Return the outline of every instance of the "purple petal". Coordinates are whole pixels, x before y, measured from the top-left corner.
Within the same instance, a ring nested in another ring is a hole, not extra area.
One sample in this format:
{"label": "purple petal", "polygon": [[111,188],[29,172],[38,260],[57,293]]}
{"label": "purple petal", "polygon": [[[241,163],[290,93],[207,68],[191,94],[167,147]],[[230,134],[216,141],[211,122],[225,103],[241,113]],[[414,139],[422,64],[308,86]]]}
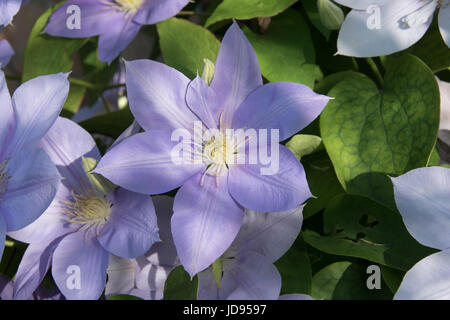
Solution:
{"label": "purple petal", "polygon": [[424,245],[442,250],[450,247],[450,236],[448,232],[450,228],[450,203],[448,195],[448,191],[450,188],[450,169],[439,167],[428,167],[411,170],[407,173],[396,178],[392,178],[396,205],[410,234],[419,242]]}
{"label": "purple petal", "polygon": [[233,122],[233,128],[240,128],[269,129],[279,129],[280,142],[285,140],[305,127],[313,121],[321,112],[328,102],[330,98],[326,96],[314,93],[311,89],[306,86],[300,84],[288,82],[272,82],[257,89],[243,102],[234,115]]}
{"label": "purple petal", "polygon": [[19,154],[9,160],[7,165],[8,175],[11,177],[8,183],[8,189],[2,196],[3,201],[0,202],[0,209],[6,222],[8,231],[15,231],[23,228],[37,219],[50,205],[56,194],[60,179],[59,175],[56,168],[45,152],[39,149],[31,149],[33,150],[20,152]]}
{"label": "purple petal", "polygon": [[115,23],[108,22],[108,30],[100,34],[98,45],[98,53],[100,61],[109,63],[113,61],[130,43],[135,37],[139,31],[141,26],[133,21],[132,17],[127,17],[125,18],[116,20]]}
{"label": "purple petal", "polygon": [[[97,0],[69,0],[59,7],[51,16],[47,25],[44,30],[48,35],[70,38],[86,38],[109,32],[114,25],[121,24],[125,17],[125,13],[115,9],[107,1]],[[78,6],[80,8],[81,18],[81,23],[80,28],[68,28],[68,20],[73,14],[72,10],[68,12],[68,8],[74,5]]]}
{"label": "purple petal", "polygon": [[114,183],[127,189],[135,192],[147,194],[156,194],[166,192],[178,187],[195,174],[202,170],[203,164],[182,163],[178,164],[172,161],[171,152],[178,142],[171,142],[171,131],[159,131],[153,130],[150,132],[140,133],[129,138],[105,154],[94,171],[103,175]]}
{"label": "purple petal", "polygon": [[446,250],[431,255],[421,260],[408,271],[404,277],[402,282],[393,299],[402,300],[450,300],[450,271],[449,267],[450,263],[450,250]]}
{"label": "purple petal", "polygon": [[67,187],[61,184],[53,201],[49,207],[37,220],[25,227],[19,230],[11,232],[7,234],[14,239],[26,243],[40,243],[44,242],[48,243],[57,238],[77,230],[77,228],[72,224],[68,223],[65,214],[63,201],[72,201],[72,189],[67,189]]}
{"label": "purple petal", "polygon": [[126,78],[127,90],[131,111],[140,125],[146,130],[156,129],[159,130],[172,130],[182,128],[193,129],[195,121],[199,121],[197,117],[193,114],[187,106],[185,101],[186,91],[189,84],[190,80],[180,72],[172,68],[161,63],[149,60],[134,60],[136,61],[126,62]]}
{"label": "purple petal", "polygon": [[78,189],[87,181],[87,177],[83,168],[81,157],[89,157],[98,160],[101,158],[95,142],[89,133],[73,121],[66,118],[59,117],[44,137],[40,141],[38,145],[41,148],[48,154],[50,158],[57,167],[59,172],[63,178],[63,184],[70,188]]}
{"label": "purple petal", "polygon": [[273,212],[263,213],[250,210],[246,210],[242,226],[232,246],[238,251],[240,255],[245,255],[245,252],[252,251],[259,253],[269,259],[270,261],[275,262],[285,254],[293,244],[301,230],[303,218],[302,213],[302,206],[283,212]]}
{"label": "purple petal", "polygon": [[0,27],[2,26],[6,26],[10,24],[15,14],[19,11],[21,4],[22,0],[0,0]]}
{"label": "purple petal", "polygon": [[154,24],[167,19],[176,15],[181,9],[188,4],[190,0],[151,0],[153,1],[148,1],[142,4],[142,6],[137,13],[134,20],[141,24]]}
{"label": "purple petal", "polygon": [[14,54],[14,51],[11,46],[7,40],[0,40],[0,68],[2,68],[6,66],[9,62],[11,58]]}
{"label": "purple petal", "polygon": [[15,276],[14,289],[14,299],[21,300],[25,300],[30,299],[35,291],[41,283],[50,267],[52,257],[54,251],[61,240],[59,237],[50,243],[46,242],[31,244],[28,246],[23,256]]}
{"label": "purple petal", "polygon": [[[100,297],[105,287],[106,281],[106,272],[108,264],[109,256],[108,252],[101,247],[96,238],[90,235],[86,235],[85,232],[76,232],[65,237],[58,246],[54,252],[52,264],[52,274],[55,281],[62,294],[69,300],[95,300]],[[77,276],[79,276],[79,288],[77,285]]]}
{"label": "purple petal", "polygon": [[35,145],[46,133],[52,126],[60,113],[69,92],[69,87],[68,74],[59,73],[51,75],[41,76],[28,81],[21,85],[13,94],[12,101],[15,119],[15,132],[9,147],[10,154],[12,154],[20,149]]}
{"label": "purple petal", "polygon": [[233,199],[228,192],[226,177],[221,177],[217,186],[215,178],[208,176],[204,177],[203,185],[201,185],[202,174],[198,174],[185,183],[178,192],[175,198],[174,209],[174,214],[171,221],[173,237],[181,263],[189,274],[193,276],[210,265],[225,252],[236,236],[242,223],[243,215],[243,210]]}
{"label": "purple petal", "polygon": [[256,164],[236,165],[230,166],[229,175],[229,190],[234,199],[240,203],[243,207],[261,212],[274,212],[290,210],[298,206],[311,196],[303,167],[295,156],[285,147],[279,144],[279,157],[272,157],[278,166],[276,173],[271,175],[265,175],[261,174],[262,164]]}
{"label": "purple petal", "polygon": [[440,8],[439,17],[438,15],[439,22],[439,26],[440,32],[444,41],[447,45],[449,48],[450,46],[450,6],[447,2],[447,6],[444,6]]}
{"label": "purple petal", "polygon": [[3,300],[13,300],[13,281],[6,276],[2,274],[0,274],[0,299]]}
{"label": "purple petal", "polygon": [[114,206],[113,206],[110,218],[98,237],[98,241],[106,250],[115,255],[126,258],[132,258],[140,256],[144,254],[149,250],[153,243],[159,241],[158,231],[154,206],[150,197],[145,195],[133,193],[124,189],[120,189],[114,192],[113,199]]}
{"label": "purple petal", "polygon": [[0,70],[0,102],[1,100],[0,109],[0,156],[4,150],[5,146],[5,141],[7,138],[7,136],[10,131],[13,124],[13,111],[10,94],[9,93],[6,80],[3,71]]}
{"label": "purple petal", "polygon": [[213,89],[205,83],[205,82],[201,77],[197,76],[189,85],[186,96],[186,100],[189,107],[208,128],[217,128],[221,112],[219,103],[217,99],[217,96]]}
{"label": "purple petal", "polygon": [[221,288],[219,292],[220,299],[237,300],[275,300],[279,298],[281,287],[281,277],[276,267],[265,257],[255,252],[247,252],[245,256],[240,256],[234,261],[228,263],[224,263],[223,268],[223,277],[221,283]]}
{"label": "purple petal", "polygon": [[257,58],[254,50],[236,22],[234,22],[224,36],[217,59],[214,78],[211,84],[212,89],[217,93],[219,102],[223,110],[223,122],[231,128],[234,112],[247,97],[250,93],[262,85],[262,79]]}
{"label": "purple petal", "polygon": [[[374,12],[352,10],[346,17],[340,29],[338,40],[338,53],[342,55],[358,57],[370,57],[386,55],[406,49],[421,39],[428,29],[432,21],[433,13],[433,9],[425,15],[420,12],[421,8],[427,4],[420,0],[397,0],[380,7],[380,12],[381,22],[378,28],[372,27],[368,28],[368,21],[373,18]],[[418,19],[427,18],[425,22],[411,23],[411,26],[401,20],[409,16],[413,18],[412,14],[417,14]]]}

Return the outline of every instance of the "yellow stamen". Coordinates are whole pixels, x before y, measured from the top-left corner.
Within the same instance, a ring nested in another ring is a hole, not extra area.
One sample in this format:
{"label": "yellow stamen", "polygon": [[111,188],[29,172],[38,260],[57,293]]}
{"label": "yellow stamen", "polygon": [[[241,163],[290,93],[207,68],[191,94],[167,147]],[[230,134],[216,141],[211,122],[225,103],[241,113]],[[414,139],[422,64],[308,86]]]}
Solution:
{"label": "yellow stamen", "polygon": [[105,2],[109,5],[119,10],[127,12],[132,12],[137,10],[141,5],[143,0],[115,0],[111,2]]}
{"label": "yellow stamen", "polygon": [[68,222],[72,224],[77,225],[80,227],[79,231],[85,231],[91,229],[95,230],[98,235],[100,229],[109,219],[111,212],[112,203],[107,197],[92,189],[88,188],[78,192],[72,191],[72,197],[71,201],[64,201],[62,202],[66,216]]}

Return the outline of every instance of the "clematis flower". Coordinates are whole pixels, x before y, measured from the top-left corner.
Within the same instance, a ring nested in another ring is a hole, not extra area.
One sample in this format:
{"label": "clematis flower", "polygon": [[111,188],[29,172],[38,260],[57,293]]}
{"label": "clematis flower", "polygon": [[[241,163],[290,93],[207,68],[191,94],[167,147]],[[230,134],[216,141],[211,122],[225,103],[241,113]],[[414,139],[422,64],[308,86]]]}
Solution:
{"label": "clematis flower", "polygon": [[11,58],[14,54],[14,51],[11,46],[7,40],[0,40],[0,68],[4,68],[9,62]]}
{"label": "clematis flower", "polygon": [[450,0],[397,0],[393,1],[387,0],[336,0],[336,2],[352,8],[351,12],[347,15],[341,28],[338,39],[338,54],[357,57],[368,57],[388,55],[408,48],[421,39],[431,24],[435,12],[439,9],[438,20],[440,32],[445,43],[450,47]]}
{"label": "clematis flower", "polygon": [[250,210],[246,211],[243,224],[235,240],[229,249],[209,268],[199,273],[199,283],[198,298],[211,300],[222,299],[250,300],[274,300],[279,298],[281,287],[281,276],[273,263],[284,255],[290,248],[300,232],[302,224],[302,206],[285,212],[263,213]]}
{"label": "clematis flower", "polygon": [[179,265],[179,260],[177,256],[170,229],[170,219],[172,215],[173,201],[173,197],[163,196],[153,196],[153,200],[155,207],[157,218],[160,237],[161,241],[154,244],[150,250],[144,255],[134,259],[129,259],[111,256],[110,263],[108,267],[108,280],[105,291],[106,297],[121,294],[127,294],[139,297],[146,300],[159,300],[163,298],[164,286],[166,280],[169,274],[175,267]]}
{"label": "clematis flower", "polygon": [[450,169],[439,167],[428,167],[411,170],[407,173],[396,178],[392,178],[397,207],[409,232],[417,241],[426,246],[441,250],[421,260],[408,271],[394,297],[396,299],[446,299],[450,299],[450,235],[448,231],[450,227],[450,201],[448,194],[450,187]]}
{"label": "clematis flower", "polygon": [[9,25],[12,21],[13,18],[19,10],[21,6],[22,0],[0,0],[0,29],[4,26],[5,26]]}
{"label": "clematis flower", "polygon": [[[110,62],[116,58],[128,45],[134,38],[142,26],[156,23],[169,18],[177,14],[190,0],[69,0],[55,11],[50,18],[49,22],[44,31],[53,36],[72,38],[85,38],[95,36],[99,36],[98,50],[99,59],[104,62]],[[72,21],[71,15],[76,13],[73,8],[79,8],[79,12],[81,16],[79,25]],[[70,23],[75,24],[69,28]]]}
{"label": "clematis flower", "polygon": [[41,282],[51,264],[52,275],[61,293],[68,299],[98,299],[104,290],[106,279],[106,272],[110,253],[122,257],[133,258],[144,254],[154,242],[159,241],[154,208],[150,197],[133,193],[123,189],[117,189],[106,194],[100,191],[85,172],[82,163],[82,157],[100,160],[100,155],[93,139],[88,133],[73,121],[60,117],[40,142],[40,146],[45,150],[56,165],[60,174],[63,178],[62,183],[54,200],[42,216],[26,228],[9,234],[12,238],[29,244],[17,271],[14,287],[14,299],[28,299]]}
{"label": "clematis flower", "polygon": [[[65,300],[63,295],[57,290],[48,290],[41,285],[37,289],[32,295],[29,300]],[[14,282],[4,275],[0,274],[0,300],[13,300],[13,290]]]}
{"label": "clematis flower", "polygon": [[68,94],[69,84],[66,74],[58,74],[39,77],[22,84],[14,93],[11,100],[4,75],[0,70],[0,211],[0,258],[3,252],[6,232],[21,229],[33,222],[47,209],[55,196],[60,178],[56,168],[45,152],[37,148],[37,144],[53,124],[61,110]]}
{"label": "clematis flower", "polygon": [[[244,207],[262,212],[275,211],[284,211],[295,208],[311,196],[302,165],[292,153],[278,142],[286,139],[303,128],[319,115],[330,98],[315,93],[307,87],[296,83],[276,82],[263,85],[256,54],[236,22],[225,34],[218,56],[214,77],[210,86],[199,77],[191,81],[178,71],[163,64],[149,60],[138,60],[126,63],[127,90],[131,110],[136,120],[146,132],[134,135],[109,151],[100,162],[96,170],[114,183],[132,191],[147,194],[163,193],[182,186],[175,196],[174,213],[171,222],[173,237],[181,263],[191,276],[206,268],[224,253],[236,236],[242,223]],[[269,143],[263,139],[255,139],[250,142],[245,138],[238,141],[234,135],[229,135],[227,128],[275,131],[279,135]],[[238,159],[250,158],[249,154],[260,154],[270,146],[272,155],[279,155],[275,162],[280,166],[272,175],[263,175],[262,171],[267,168],[263,161],[240,163]],[[191,152],[183,162],[173,158],[174,149],[183,144],[189,146],[184,151]],[[195,127],[199,125],[201,130],[215,130],[216,134],[198,143]],[[189,133],[192,138],[180,141],[173,141],[173,135],[180,130]]]}

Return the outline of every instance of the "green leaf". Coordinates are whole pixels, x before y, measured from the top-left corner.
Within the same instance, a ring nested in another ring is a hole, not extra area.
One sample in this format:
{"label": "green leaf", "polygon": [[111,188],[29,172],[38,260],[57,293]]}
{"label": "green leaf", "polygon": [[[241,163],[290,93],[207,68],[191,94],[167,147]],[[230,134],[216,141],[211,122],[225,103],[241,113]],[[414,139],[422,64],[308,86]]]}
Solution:
{"label": "green leaf", "polygon": [[220,43],[210,31],[202,27],[183,19],[172,18],[164,21],[157,24],[157,28],[160,40],[160,44],[163,57],[166,64],[182,72],[191,79],[202,72],[203,68],[203,59],[206,58],[214,62],[216,61],[217,55],[220,47]]}
{"label": "green leaf", "polygon": [[329,91],[339,83],[345,80],[350,80],[358,81],[359,79],[363,79],[363,75],[357,72],[353,71],[341,71],[343,72],[339,72],[331,74],[327,76],[315,84],[314,91],[321,94],[328,94]]}
{"label": "green leaf", "polygon": [[327,40],[329,39],[331,32],[331,31],[322,24],[318,10],[317,4],[317,0],[301,0],[302,3],[307,15],[311,22],[320,32],[326,39]]}
{"label": "green leaf", "polygon": [[106,299],[109,300],[144,300],[142,298],[130,295],[122,294],[118,294],[120,295],[115,295],[108,298]]}
{"label": "green leaf", "polygon": [[300,160],[304,156],[311,154],[319,150],[322,145],[321,143],[322,141],[320,137],[312,135],[300,134],[295,135],[286,143],[286,147],[290,149],[296,156]]}
{"label": "green leaf", "polygon": [[400,270],[408,270],[421,259],[435,252],[435,250],[421,245],[409,234],[403,223],[400,215],[364,197],[349,195],[339,195],[331,200],[323,215],[323,236],[314,231],[306,230],[302,233],[304,240],[313,247],[330,254],[362,258]]}
{"label": "green leaf", "polygon": [[311,267],[307,250],[306,249],[306,245],[300,236],[285,255],[275,262],[275,265],[280,273],[282,278],[282,285],[281,294],[300,293],[311,294],[312,274]]}
{"label": "green leaf", "polygon": [[440,156],[438,151],[436,147],[434,147],[429,159],[427,166],[438,166],[440,162]]}
{"label": "green leaf", "polygon": [[[61,72],[69,72],[73,64],[72,54],[84,45],[89,40],[85,39],[73,39],[53,37],[43,33],[42,32],[47,23],[50,16],[58,6],[54,6],[46,11],[36,22],[31,32],[25,51],[24,63],[22,79],[23,82],[27,81],[38,76],[53,74]],[[71,116],[77,111],[81,104],[85,91],[84,89],[77,86],[71,85],[68,98],[63,107],[64,115]]]}
{"label": "green leaf", "polygon": [[388,286],[390,288],[391,292],[395,294],[399,287],[406,272],[395,269],[394,269],[381,265],[381,272],[384,280]]}
{"label": "green leaf", "polygon": [[272,19],[268,32],[264,35],[256,34],[248,28],[243,28],[244,32],[255,49],[263,76],[270,81],[289,81],[304,84],[312,88],[317,74],[317,67],[315,64],[315,53],[308,26],[301,14],[292,9],[287,11]]}
{"label": "green leaf", "polygon": [[304,220],[310,217],[321,210],[325,209],[331,199],[337,195],[345,192],[342,187],[337,178],[331,161],[325,151],[320,151],[313,154],[306,156],[302,159],[302,163],[305,170],[309,187],[314,197],[309,199],[308,200],[303,210]]}
{"label": "green leaf", "polygon": [[212,24],[222,20],[234,18],[240,20],[244,20],[259,17],[269,17],[274,16],[280,13],[297,1],[298,0],[244,0],[246,1],[238,0],[224,0],[216,9],[208,19],[205,24],[206,28]]}
{"label": "green leaf", "polygon": [[33,28],[30,35],[25,52],[23,76],[23,82],[38,76],[62,72],[67,72],[71,70],[73,63],[72,54],[80,48],[89,40],[85,39],[70,39],[50,36],[42,32],[47,23],[50,16],[58,6],[54,6],[48,10],[38,19]]}
{"label": "green leaf", "polygon": [[118,111],[100,115],[93,117],[82,122],[80,124],[84,129],[91,133],[98,133],[106,135],[115,138],[119,137],[122,132],[130,126],[134,119],[134,118],[129,108],[128,107]]}
{"label": "green leaf", "polygon": [[189,275],[181,265],[171,271],[165,283],[164,292],[164,300],[196,300],[198,291],[198,277],[196,276],[191,280]]}
{"label": "green leaf", "polygon": [[318,299],[324,299],[329,300],[334,299],[338,300],[343,299],[371,300],[388,299],[392,299],[393,295],[388,289],[386,284],[381,280],[381,289],[375,289],[369,290],[366,285],[367,279],[370,275],[366,273],[368,264],[360,262],[350,262],[345,261],[341,262],[337,262],[327,266],[314,275],[311,297]]}
{"label": "green leaf", "polygon": [[320,126],[323,142],[333,164],[338,178],[344,188],[348,193],[366,196],[394,210],[393,188],[388,175],[399,175],[414,168],[426,166],[436,140],[440,116],[440,104],[439,89],[433,74],[423,62],[414,56],[407,55],[396,60],[387,71],[385,78],[385,86],[381,92],[372,80],[363,75],[357,79],[347,79],[337,84],[327,95],[336,98],[327,105],[320,118]]}

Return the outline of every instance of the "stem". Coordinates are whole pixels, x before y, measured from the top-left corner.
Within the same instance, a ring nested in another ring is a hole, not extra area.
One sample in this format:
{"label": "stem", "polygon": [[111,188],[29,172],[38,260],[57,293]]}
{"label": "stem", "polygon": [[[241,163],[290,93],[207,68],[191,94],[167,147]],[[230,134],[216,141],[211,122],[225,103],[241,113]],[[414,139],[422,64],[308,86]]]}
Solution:
{"label": "stem", "polygon": [[211,14],[207,12],[185,11],[181,11],[176,15],[185,15],[189,16],[194,15],[209,16]]}
{"label": "stem", "polygon": [[20,83],[21,79],[21,76],[20,76],[5,74],[5,78],[8,80],[19,81]]}
{"label": "stem", "polygon": [[98,86],[90,82],[84,80],[73,78],[69,78],[69,82],[73,84],[77,85],[90,89],[98,90],[103,91],[116,88],[124,87],[126,85],[121,83],[120,84],[116,84],[104,86]]}
{"label": "stem", "polygon": [[384,86],[384,80],[376,64],[373,60],[372,58],[366,58],[366,60],[376,77],[376,78],[379,83],[381,88]]}

